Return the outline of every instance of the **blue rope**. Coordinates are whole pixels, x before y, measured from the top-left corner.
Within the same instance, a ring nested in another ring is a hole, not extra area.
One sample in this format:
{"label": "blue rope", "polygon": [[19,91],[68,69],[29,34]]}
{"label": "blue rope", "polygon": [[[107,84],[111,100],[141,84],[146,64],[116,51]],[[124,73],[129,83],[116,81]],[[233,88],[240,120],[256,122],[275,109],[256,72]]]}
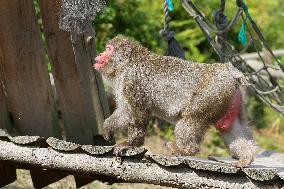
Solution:
{"label": "blue rope", "polygon": [[246,21],[249,16],[248,7],[243,1],[243,6],[242,4],[245,13],[245,17],[243,17],[242,25],[238,35],[238,40],[242,45],[246,45],[247,43],[246,28]]}
{"label": "blue rope", "polygon": [[174,9],[174,8],[173,4],[171,0],[167,0],[168,7],[169,11],[173,11]]}

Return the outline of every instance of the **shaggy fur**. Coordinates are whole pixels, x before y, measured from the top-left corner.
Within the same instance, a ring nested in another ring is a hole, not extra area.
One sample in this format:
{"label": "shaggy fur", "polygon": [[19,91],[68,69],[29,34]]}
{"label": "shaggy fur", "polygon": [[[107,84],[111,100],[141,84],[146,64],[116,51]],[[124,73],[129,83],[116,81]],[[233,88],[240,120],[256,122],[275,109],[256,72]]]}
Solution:
{"label": "shaggy fur", "polygon": [[[131,41],[127,38],[122,36],[118,36],[108,42],[107,47],[109,49],[115,49],[108,58],[109,50],[102,53],[96,59],[98,65],[96,67],[102,74],[112,85],[117,104],[117,108],[111,116],[104,122],[104,135],[107,140],[112,137],[114,130],[128,127],[128,140],[115,146],[115,152],[119,154],[124,149],[130,146],[139,146],[143,145],[146,131],[146,123],[148,118],[153,115],[168,121],[175,125],[175,132],[176,140],[167,145],[175,155],[194,155],[199,152],[200,143],[208,127],[217,123],[224,115],[240,86],[246,84],[246,80],[243,75],[229,63],[223,64],[218,63],[214,64],[201,64],[196,62],[192,62],[172,57],[158,55],[151,52],[139,44]],[[235,118],[231,120],[239,123],[227,129],[220,131],[223,138],[229,149],[235,157],[239,158],[239,162],[234,166],[244,166],[249,164],[253,161],[256,151],[256,146],[253,140],[250,129],[244,120]]]}

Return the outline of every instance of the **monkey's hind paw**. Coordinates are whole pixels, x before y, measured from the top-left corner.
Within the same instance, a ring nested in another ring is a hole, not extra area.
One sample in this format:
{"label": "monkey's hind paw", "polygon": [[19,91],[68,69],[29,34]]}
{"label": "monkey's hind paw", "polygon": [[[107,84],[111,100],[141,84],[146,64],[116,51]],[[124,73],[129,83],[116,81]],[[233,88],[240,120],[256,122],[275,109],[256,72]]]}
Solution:
{"label": "monkey's hind paw", "polygon": [[252,163],[253,159],[241,159],[235,162],[231,163],[228,164],[228,165],[233,167],[242,168],[247,167]]}
{"label": "monkey's hind paw", "polygon": [[133,147],[129,145],[127,141],[126,141],[124,142],[123,142],[119,144],[114,145],[114,150],[113,154],[115,154],[117,156],[121,156],[123,152],[130,148],[131,148]]}
{"label": "monkey's hind paw", "polygon": [[179,155],[180,154],[178,149],[176,145],[176,142],[174,141],[170,141],[172,142],[167,142],[165,145],[171,152],[172,155]]}

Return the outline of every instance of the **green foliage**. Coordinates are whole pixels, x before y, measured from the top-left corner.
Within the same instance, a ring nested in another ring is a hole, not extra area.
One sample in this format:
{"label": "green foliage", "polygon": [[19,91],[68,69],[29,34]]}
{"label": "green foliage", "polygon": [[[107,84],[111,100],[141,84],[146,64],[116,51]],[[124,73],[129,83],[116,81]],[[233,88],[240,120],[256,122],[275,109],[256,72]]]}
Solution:
{"label": "green foliage", "polygon": [[174,133],[174,129],[173,126],[166,126],[163,132],[162,137],[166,139],[167,140],[171,141],[175,139]]}
{"label": "green foliage", "polygon": [[264,110],[264,104],[259,100],[255,97],[250,97],[250,99],[248,100],[246,105],[248,118],[251,120],[252,120],[253,125],[254,125],[258,128],[264,128],[266,127],[266,123],[264,119],[260,119],[258,118],[263,118],[265,113]]}
{"label": "green foliage", "polygon": [[[129,36],[133,37],[139,41],[145,46],[158,53],[164,54],[167,45],[159,35],[159,31],[163,28],[163,6],[162,1],[127,0],[110,0],[105,11],[98,16],[94,23],[97,33],[97,46],[100,51],[104,49],[104,46],[107,40],[120,33]],[[176,33],[176,37],[186,52],[186,58],[191,60],[206,61],[210,62],[218,60],[218,58],[210,46],[193,19],[191,19],[182,7],[179,0],[173,0],[175,10],[170,13],[171,19],[170,28]],[[268,41],[273,48],[280,48],[284,46],[284,36],[282,33],[284,26],[283,18],[284,16],[284,6],[281,0],[267,1],[250,0],[248,3],[250,13],[257,23],[261,23],[261,26]],[[198,7],[211,20],[214,11],[218,10],[219,1],[205,0],[194,1]],[[241,24],[241,19],[238,24],[228,35],[230,42],[237,44],[238,48],[241,48],[237,41],[237,34],[239,31]],[[237,9],[234,1],[228,1],[226,7],[226,14],[230,20]]]}

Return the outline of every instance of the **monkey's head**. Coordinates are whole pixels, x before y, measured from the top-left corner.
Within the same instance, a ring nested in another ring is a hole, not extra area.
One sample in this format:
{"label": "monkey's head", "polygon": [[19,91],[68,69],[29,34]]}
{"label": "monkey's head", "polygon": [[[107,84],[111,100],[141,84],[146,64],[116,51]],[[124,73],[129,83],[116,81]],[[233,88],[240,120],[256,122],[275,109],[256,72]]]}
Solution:
{"label": "monkey's head", "polygon": [[96,64],[94,66],[95,69],[99,71],[108,79],[112,79],[118,75],[124,68],[128,66],[131,60],[132,52],[134,48],[140,46],[140,45],[130,40],[126,37],[121,35],[112,39],[108,42],[106,46],[106,50],[98,55],[95,60],[96,60]]}

